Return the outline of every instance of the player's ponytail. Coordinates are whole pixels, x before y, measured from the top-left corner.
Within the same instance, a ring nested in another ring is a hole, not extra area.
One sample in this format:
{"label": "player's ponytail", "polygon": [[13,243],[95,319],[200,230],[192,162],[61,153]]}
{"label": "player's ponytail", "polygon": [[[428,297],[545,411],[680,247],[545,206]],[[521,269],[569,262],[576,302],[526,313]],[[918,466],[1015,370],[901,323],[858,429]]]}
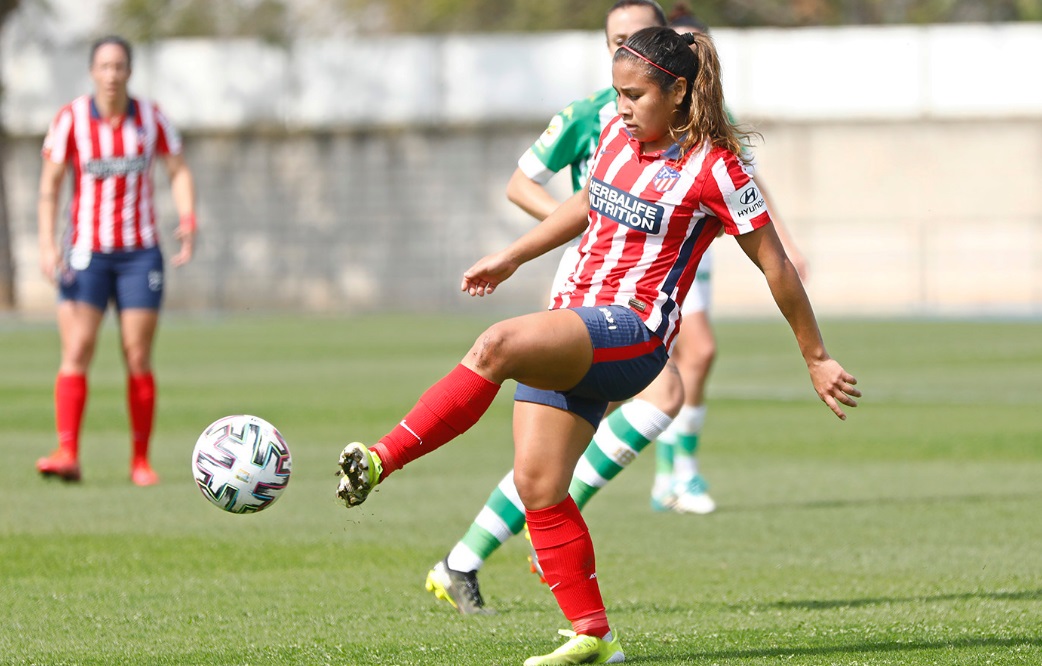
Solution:
{"label": "player's ponytail", "polygon": [[746,150],[745,135],[737,129],[726,111],[722,86],[720,61],[712,37],[703,33],[692,32],[681,35],[694,54],[698,65],[692,85],[692,102],[688,112],[688,122],[675,131],[686,138],[684,149],[706,142],[727,149],[741,157]]}
{"label": "player's ponytail", "polygon": [[711,36],[699,33],[678,34],[670,28],[649,27],[634,33],[616,53],[615,58],[635,58],[647,64],[648,75],[664,91],[669,90],[681,78],[688,84],[685,95],[679,106],[681,124],[671,128],[671,136],[680,143],[685,152],[693,147],[707,142],[729,150],[742,157],[744,151],[743,134],[734,126],[725,110],[719,59]]}

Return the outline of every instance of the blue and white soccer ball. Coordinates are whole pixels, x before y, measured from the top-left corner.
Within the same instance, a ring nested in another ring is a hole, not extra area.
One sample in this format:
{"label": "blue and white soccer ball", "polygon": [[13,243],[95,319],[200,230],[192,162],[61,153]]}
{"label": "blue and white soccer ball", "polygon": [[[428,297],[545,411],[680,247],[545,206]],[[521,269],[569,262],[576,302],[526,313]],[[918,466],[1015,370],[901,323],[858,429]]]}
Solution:
{"label": "blue and white soccer ball", "polygon": [[291,455],[286,441],[273,425],[261,418],[250,415],[235,415],[221,418],[208,426],[198,438],[193,452],[192,467],[194,478],[204,497],[216,506],[231,513],[255,513],[268,507],[278,499],[287,486],[291,471]]}

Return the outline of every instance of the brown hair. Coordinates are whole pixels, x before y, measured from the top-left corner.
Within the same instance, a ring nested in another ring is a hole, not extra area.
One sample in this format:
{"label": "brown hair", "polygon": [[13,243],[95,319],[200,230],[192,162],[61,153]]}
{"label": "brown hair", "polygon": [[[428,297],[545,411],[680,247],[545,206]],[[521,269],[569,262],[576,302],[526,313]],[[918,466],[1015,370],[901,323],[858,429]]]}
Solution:
{"label": "brown hair", "polygon": [[96,52],[103,46],[111,44],[119,46],[126,54],[128,70],[132,64],[132,48],[129,42],[121,36],[115,35],[109,35],[100,38],[93,42],[89,54],[89,66],[93,68]]}
{"label": "brown hair", "polygon": [[630,7],[646,7],[652,10],[657,25],[663,26],[667,26],[667,18],[665,13],[661,6],[654,0],[617,0],[608,11],[606,15],[605,32],[607,29],[607,16],[609,16],[617,10]]}
{"label": "brown hair", "polygon": [[724,106],[720,64],[713,40],[709,35],[698,33],[677,34],[672,28],[649,27],[635,33],[626,41],[626,47],[616,52],[615,59],[623,58],[644,59],[650,62],[644,63],[648,76],[664,91],[670,90],[678,79],[685,79],[688,88],[679,109],[687,119],[681,126],[671,128],[671,134],[686,152],[693,147],[707,142],[730,151],[742,158],[746,143],[747,133],[740,131],[731,120]]}

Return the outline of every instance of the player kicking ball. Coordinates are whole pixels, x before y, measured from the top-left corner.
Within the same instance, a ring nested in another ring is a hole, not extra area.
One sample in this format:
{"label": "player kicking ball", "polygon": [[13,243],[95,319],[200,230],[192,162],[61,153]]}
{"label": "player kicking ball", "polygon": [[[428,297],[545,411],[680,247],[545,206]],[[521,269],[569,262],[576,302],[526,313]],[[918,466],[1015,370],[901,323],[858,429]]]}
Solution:
{"label": "player kicking ball", "polygon": [[670,28],[654,27],[635,32],[613,58],[613,86],[618,92],[618,116],[603,131],[588,184],[538,225],[502,251],[483,257],[464,273],[461,289],[475,297],[489,295],[521,265],[582,235],[569,278],[553,298],[549,310],[504,320],[486,328],[457,366],[425,392],[404,419],[372,447],[352,442],[341,452],[338,497],[349,507],[364,503],[372,489],[400,468],[469,430],[487,410],[504,380],[517,381],[514,408],[514,480],[546,582],[570,625],[569,640],[552,652],[525,660],[525,666],[621,662],[625,658],[618,635],[611,629],[599,588],[592,538],[568,490],[575,465],[587,446],[609,402],[628,399],[643,390],[663,369],[681,324],[680,310],[694,280],[699,258],[721,229],[733,237],[765,276],[779,308],[790,324],[818,395],[840,418],[846,418],[841,405],[856,406],[856,380],[827,354],[809,299],[773,228],[769,212],[743,162],[741,138],[725,114],[718,56],[708,35],[679,35]]}

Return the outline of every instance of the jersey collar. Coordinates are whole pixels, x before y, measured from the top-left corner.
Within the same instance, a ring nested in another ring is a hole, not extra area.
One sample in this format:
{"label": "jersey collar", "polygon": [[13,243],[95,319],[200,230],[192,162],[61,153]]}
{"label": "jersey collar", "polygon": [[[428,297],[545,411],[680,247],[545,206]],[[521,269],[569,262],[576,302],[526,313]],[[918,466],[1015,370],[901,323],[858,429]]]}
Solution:
{"label": "jersey collar", "polygon": [[664,149],[658,151],[641,153],[641,143],[634,138],[627,128],[622,128],[636,156],[642,160],[653,161],[661,159],[672,161],[678,161],[683,155],[683,150],[680,143],[676,142]]}
{"label": "jersey collar", "polygon": [[[135,118],[137,114],[137,106],[134,99],[128,96],[127,107],[123,117],[128,118]],[[100,112],[96,104],[95,96],[90,96],[90,112],[92,119],[101,120]]]}

